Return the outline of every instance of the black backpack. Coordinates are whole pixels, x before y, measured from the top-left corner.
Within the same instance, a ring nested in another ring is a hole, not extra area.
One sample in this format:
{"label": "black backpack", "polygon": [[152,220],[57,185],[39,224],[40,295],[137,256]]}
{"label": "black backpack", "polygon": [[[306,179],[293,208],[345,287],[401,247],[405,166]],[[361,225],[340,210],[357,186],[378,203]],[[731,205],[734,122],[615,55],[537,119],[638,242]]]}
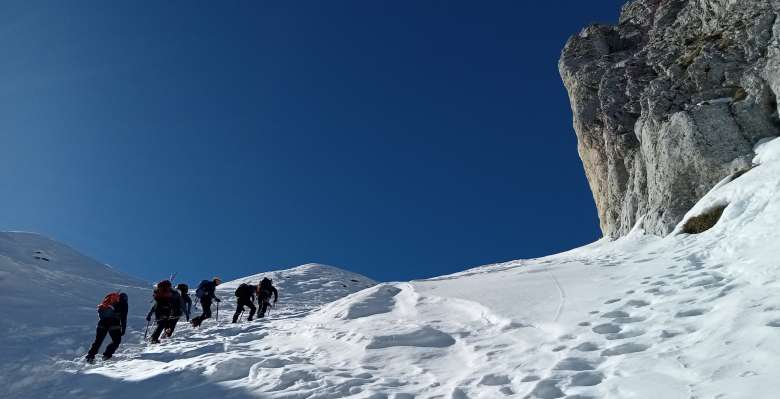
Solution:
{"label": "black backpack", "polygon": [[235,296],[238,297],[251,297],[253,294],[253,287],[245,283],[241,283],[235,292]]}
{"label": "black backpack", "polygon": [[206,296],[209,294],[206,292],[208,288],[207,287],[211,281],[207,280],[202,280],[198,286],[198,287],[195,294],[197,298],[202,299]]}

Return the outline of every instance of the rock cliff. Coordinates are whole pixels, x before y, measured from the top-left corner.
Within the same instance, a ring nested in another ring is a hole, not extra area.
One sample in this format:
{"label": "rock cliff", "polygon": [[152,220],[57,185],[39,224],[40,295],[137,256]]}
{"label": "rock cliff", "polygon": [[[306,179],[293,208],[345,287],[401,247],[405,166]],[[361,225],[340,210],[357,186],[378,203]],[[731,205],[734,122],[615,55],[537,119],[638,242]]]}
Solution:
{"label": "rock cliff", "polygon": [[625,234],[642,218],[645,231],[662,235],[670,232],[688,210],[719,181],[729,175],[749,168],[754,146],[761,138],[780,135],[776,96],[780,89],[780,19],[780,0],[633,0],[624,5],[617,26],[590,25],[567,41],[559,62],[559,71],[570,97],[579,151],[598,209],[602,230],[606,236],[617,237]]}

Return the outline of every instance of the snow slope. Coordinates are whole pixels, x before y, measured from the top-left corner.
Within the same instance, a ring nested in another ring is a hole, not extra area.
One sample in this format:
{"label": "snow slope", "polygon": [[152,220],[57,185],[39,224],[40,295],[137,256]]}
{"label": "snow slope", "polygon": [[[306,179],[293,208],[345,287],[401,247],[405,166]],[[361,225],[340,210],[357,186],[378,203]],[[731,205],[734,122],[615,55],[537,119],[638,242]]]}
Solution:
{"label": "snow slope", "polygon": [[[756,167],[736,179],[725,179],[686,216],[693,217],[715,206],[729,204],[717,226],[699,235],[673,234],[664,238],[643,235],[639,225],[629,237],[613,242],[603,240],[575,250],[543,258],[485,266],[429,280],[379,284],[334,300],[352,289],[334,284],[322,290],[339,289],[338,295],[315,291],[334,277],[320,278],[320,274],[345,271],[309,265],[274,277],[286,290],[298,290],[301,300],[285,311],[282,306],[269,320],[233,325],[208,322],[202,330],[181,329],[171,341],[153,347],[135,343],[123,347],[116,362],[87,367],[64,354],[48,369],[57,377],[31,391],[15,392],[13,397],[134,398],[155,394],[235,398],[564,398],[775,398],[780,386],[775,369],[780,362],[780,271],[776,241],[780,211],[780,139],[757,147]],[[228,297],[238,281],[225,284],[219,294]],[[354,289],[371,283],[357,278]]]}
{"label": "snow slope", "polygon": [[[0,303],[7,304],[5,317],[0,319],[0,331],[3,335],[0,346],[0,397],[25,398],[67,397],[80,398],[105,397],[143,397],[157,382],[160,375],[173,374],[178,382],[189,381],[187,377],[193,370],[196,376],[185,387],[198,391],[211,382],[200,374],[197,368],[182,367],[170,372],[170,362],[188,365],[187,359],[200,353],[218,352],[226,344],[216,337],[237,335],[244,329],[251,333],[241,335],[240,340],[250,340],[253,329],[265,329],[263,322],[233,326],[228,323],[235,308],[234,289],[242,282],[256,284],[264,277],[272,278],[280,294],[280,302],[270,314],[274,321],[303,316],[327,303],[376,284],[372,279],[330,266],[309,264],[286,270],[262,273],[219,285],[218,295],[222,300],[219,324],[214,318],[195,331],[185,321],[178,326],[176,337],[160,349],[142,344],[146,322],[144,318],[151,304],[151,284],[128,277],[53,240],[32,233],[0,233]],[[130,303],[129,328],[114,362],[105,366],[122,368],[134,374],[129,380],[144,380],[143,390],[126,389],[122,380],[101,378],[101,367],[85,369],[82,359],[92,340],[97,319],[95,308],[104,294],[113,290],[128,292]],[[194,309],[194,315],[200,314],[200,309]]]}
{"label": "snow slope", "polygon": [[[129,294],[130,308],[135,309],[148,298],[150,292],[148,284],[120,273],[103,264],[80,254],[67,246],[37,234],[14,232],[0,233],[0,302],[3,308],[0,326],[0,394],[4,390],[11,392],[20,391],[46,377],[49,371],[38,366],[43,362],[48,362],[50,357],[74,356],[84,351],[86,342],[94,336],[96,314],[95,307],[105,294],[113,290],[120,290]],[[143,319],[137,312],[131,314],[127,322],[137,330]]]}

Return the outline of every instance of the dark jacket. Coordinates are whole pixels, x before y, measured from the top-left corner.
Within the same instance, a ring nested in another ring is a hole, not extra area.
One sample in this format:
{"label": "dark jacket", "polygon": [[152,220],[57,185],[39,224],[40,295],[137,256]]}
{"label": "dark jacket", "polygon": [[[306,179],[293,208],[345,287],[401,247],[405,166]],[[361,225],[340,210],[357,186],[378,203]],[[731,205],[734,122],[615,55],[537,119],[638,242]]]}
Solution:
{"label": "dark jacket", "polygon": [[203,288],[203,295],[202,300],[216,300],[218,303],[219,301],[215,294],[216,287],[216,283],[213,281],[208,281],[202,286]]}
{"label": "dark jacket", "polygon": [[155,302],[147,315],[147,321],[151,316],[153,312],[156,320],[165,320],[179,318],[183,312],[181,296],[177,290],[169,290],[169,295],[160,295],[155,298]]}
{"label": "dark jacket", "polygon": [[246,284],[246,287],[243,292],[242,292],[237,289],[236,293],[237,293],[236,297],[243,299],[247,299],[251,301],[254,301],[255,294],[257,291],[257,286],[248,284]]}
{"label": "dark jacket", "polygon": [[262,299],[268,300],[272,294],[274,297],[274,302],[277,302],[278,298],[278,293],[277,288],[273,287],[272,282],[268,278],[264,278],[261,282],[258,290],[259,294],[258,296]]}
{"label": "dark jacket", "polygon": [[183,312],[187,319],[189,319],[191,312],[192,301],[189,295],[187,294],[181,293],[180,297],[181,297],[182,312]]}

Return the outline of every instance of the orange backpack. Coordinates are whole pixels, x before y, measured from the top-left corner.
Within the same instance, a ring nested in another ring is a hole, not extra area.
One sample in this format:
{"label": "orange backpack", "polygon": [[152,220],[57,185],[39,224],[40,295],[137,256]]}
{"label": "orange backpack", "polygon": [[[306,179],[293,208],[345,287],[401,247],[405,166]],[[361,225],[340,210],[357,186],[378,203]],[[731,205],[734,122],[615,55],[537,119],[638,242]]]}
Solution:
{"label": "orange backpack", "polygon": [[98,310],[104,310],[112,307],[120,301],[120,296],[119,292],[113,292],[106,295],[103,300],[98,306]]}
{"label": "orange backpack", "polygon": [[120,302],[120,292],[113,292],[106,295],[101,303],[98,305],[97,310],[100,318],[116,317],[116,314],[114,306]]}

